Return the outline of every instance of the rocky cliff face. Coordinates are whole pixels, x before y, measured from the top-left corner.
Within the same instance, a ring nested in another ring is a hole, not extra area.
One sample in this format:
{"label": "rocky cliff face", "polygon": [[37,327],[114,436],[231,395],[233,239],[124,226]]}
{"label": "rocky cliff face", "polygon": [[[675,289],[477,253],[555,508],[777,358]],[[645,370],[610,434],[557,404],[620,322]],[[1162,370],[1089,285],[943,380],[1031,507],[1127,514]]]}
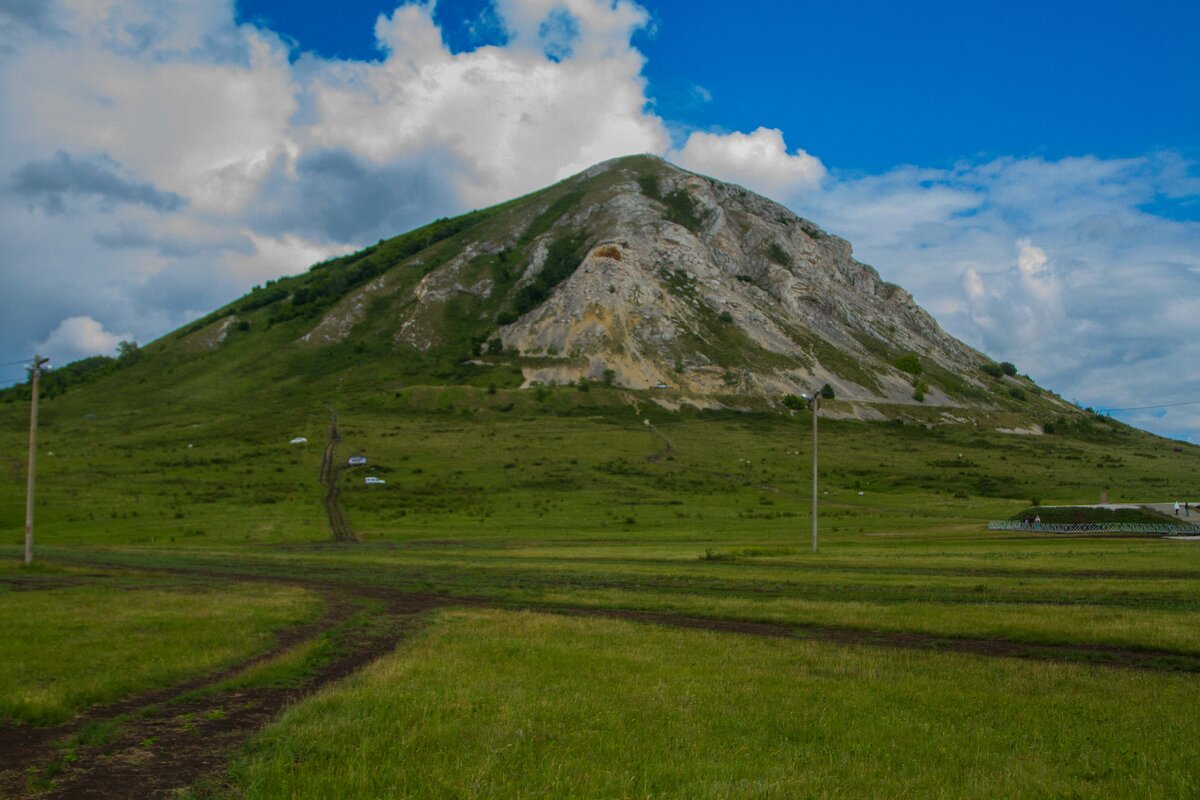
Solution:
{"label": "rocky cliff face", "polygon": [[[605,369],[614,369],[618,383],[640,388],[662,385],[693,395],[799,393],[829,383],[842,398],[914,403],[913,376],[892,366],[889,359],[910,351],[955,373],[975,373],[987,359],[951,337],[900,288],[882,281],[875,270],[852,259],[850,243],[828,234],[779,205],[743,189],[679,170],[664,162],[618,160],[599,165],[575,179],[583,183],[607,172],[615,180],[602,199],[560,222],[566,226],[586,226],[595,238],[580,267],[545,303],[500,331],[504,344],[525,353],[560,353],[586,361],[529,372],[532,380],[599,378]],[[928,390],[925,402],[952,405],[958,403],[935,386]],[[527,273],[537,272],[536,257]]]}
{"label": "rocky cliff face", "polygon": [[443,244],[407,257],[342,298],[301,339],[318,346],[344,340],[384,306],[394,346],[429,353],[446,343],[450,324],[470,327],[477,355],[508,358],[523,369],[527,384],[595,380],[638,389],[657,389],[674,401],[709,405],[738,396],[780,397],[831,386],[839,399],[858,403],[868,417],[873,403],[989,407],[998,389],[983,371],[991,360],[945,333],[909,294],[853,258],[850,244],[773,202],[744,189],[690,173],[652,156],[638,156],[602,163],[551,188],[482,213],[485,219]]}

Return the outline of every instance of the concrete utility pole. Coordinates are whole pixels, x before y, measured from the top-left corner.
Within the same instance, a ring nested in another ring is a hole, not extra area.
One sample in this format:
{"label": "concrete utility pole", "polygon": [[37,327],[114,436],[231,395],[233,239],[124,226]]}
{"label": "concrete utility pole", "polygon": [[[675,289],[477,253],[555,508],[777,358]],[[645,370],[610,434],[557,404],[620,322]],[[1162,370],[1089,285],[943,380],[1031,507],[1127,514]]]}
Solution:
{"label": "concrete utility pole", "polygon": [[813,453],[813,485],[812,492],[813,496],[812,505],[812,549],[815,554],[818,550],[818,412],[820,405],[820,398],[814,394],[812,405],[813,439],[812,447]]}
{"label": "concrete utility pole", "polygon": [[44,359],[35,354],[31,375],[31,385],[32,389],[31,400],[26,509],[24,563],[29,565],[33,559],[33,529],[35,485],[36,441],[38,414],[38,404],[40,368],[50,360]]}
{"label": "concrete utility pole", "polygon": [[820,405],[820,395],[814,392],[812,396],[805,394],[800,396],[808,401],[812,410],[812,421],[813,427],[812,438],[812,549],[815,554],[818,550],[818,454],[817,450],[818,444],[818,412]]}

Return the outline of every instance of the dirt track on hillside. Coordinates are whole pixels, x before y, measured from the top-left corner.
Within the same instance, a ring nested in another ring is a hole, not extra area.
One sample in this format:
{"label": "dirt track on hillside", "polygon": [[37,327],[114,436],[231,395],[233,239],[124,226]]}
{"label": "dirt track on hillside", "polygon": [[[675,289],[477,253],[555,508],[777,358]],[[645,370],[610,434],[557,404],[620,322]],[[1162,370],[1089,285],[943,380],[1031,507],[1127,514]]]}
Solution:
{"label": "dirt track on hillside", "polygon": [[323,454],[319,474],[319,481],[325,489],[323,503],[334,540],[341,541],[358,542],[359,538],[352,529],[340,505],[340,478],[346,467],[338,463],[336,450],[341,438],[337,425],[337,410],[331,410],[331,419],[328,439]]}

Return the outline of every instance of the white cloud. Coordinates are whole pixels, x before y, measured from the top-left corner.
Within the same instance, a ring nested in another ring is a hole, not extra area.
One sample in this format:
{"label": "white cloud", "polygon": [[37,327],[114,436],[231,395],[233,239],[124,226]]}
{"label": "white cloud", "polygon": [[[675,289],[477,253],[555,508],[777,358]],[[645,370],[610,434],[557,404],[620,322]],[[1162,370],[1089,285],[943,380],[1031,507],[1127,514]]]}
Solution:
{"label": "white cloud", "polygon": [[1038,304],[1042,314],[1060,314],[1059,298],[1060,288],[1053,275],[1049,274],[1047,266],[1049,258],[1044,250],[1033,245],[1027,236],[1016,241],[1017,253],[1016,267],[1021,277],[1022,284],[1030,299]]}
{"label": "white cloud", "polygon": [[[1004,158],[938,170],[902,167],[875,176],[831,176],[822,192],[803,195],[793,207],[854,244],[857,258],[878,267],[884,277],[909,289],[920,304],[935,311],[943,328],[997,359],[1011,361],[1046,385],[1089,406],[1120,408],[1200,399],[1200,320],[1194,298],[1200,298],[1200,223],[1174,220],[1149,213],[1144,208],[1160,198],[1189,198],[1199,193],[1189,165],[1174,154],[1160,153],[1132,159],[1067,158],[1056,161]],[[1180,407],[1129,418],[1175,436],[1199,435],[1200,408]]]}
{"label": "white cloud", "polygon": [[[628,39],[647,16],[632,4],[576,0],[563,4],[528,0],[500,3],[498,8],[513,37],[510,45],[454,54],[444,47],[428,6],[403,6],[377,23],[377,36],[389,53],[382,62],[313,64],[307,90],[310,115],[296,134],[307,148],[342,149],[383,165],[429,149],[453,156],[447,171],[463,205],[476,208],[543,186],[607,158],[631,153],[664,151],[669,139],[661,119],[646,112],[645,80],[640,75],[644,60]],[[548,58],[538,38],[539,23],[557,8],[567,10],[575,21],[570,58]]]}
{"label": "white cloud", "polygon": [[1038,247],[1033,246],[1031,240],[1027,237],[1017,240],[1018,254],[1017,264],[1020,272],[1026,279],[1034,279],[1043,271],[1048,260],[1046,253]]}
{"label": "white cloud", "polygon": [[296,264],[310,265],[352,251],[352,247],[320,245],[291,234],[275,237],[261,235],[246,229],[243,234],[253,243],[253,250],[244,254],[231,254],[224,260],[223,268],[242,279],[248,279],[257,283],[296,271]]}
{"label": "white cloud", "polygon": [[980,301],[985,295],[985,288],[982,279],[974,268],[969,266],[965,269],[963,283],[964,291],[968,299],[972,301]]}
{"label": "white cloud", "polygon": [[818,188],[827,173],[820,160],[801,150],[789,154],[781,130],[760,127],[751,133],[716,134],[697,131],[690,134],[682,149],[669,153],[668,158],[688,169],[742,185],[778,200],[785,200],[803,192]]}
{"label": "white cloud", "polygon": [[[514,48],[544,53],[548,44],[558,47],[564,44],[570,49],[570,59],[586,62],[620,57],[631,50],[630,38],[635,31],[649,24],[649,14],[641,6],[627,0],[498,0],[495,5],[510,35],[510,43]],[[564,36],[563,27],[574,33]]]}
{"label": "white cloud", "polygon": [[112,355],[121,340],[133,340],[132,334],[127,333],[115,334],[107,331],[101,323],[89,316],[74,316],[62,320],[46,339],[36,345],[36,353],[49,358],[58,366],[80,358],[95,355]]}
{"label": "white cloud", "polygon": [[10,158],[44,159],[49,141],[67,153],[103,153],[128,170],[161,189],[183,196],[197,209],[235,211],[273,158],[286,151],[288,123],[296,107],[284,45],[250,28],[235,28],[231,21],[187,12],[196,5],[127,2],[116,4],[68,4],[74,13],[63,15],[71,37],[41,38],[28,42],[0,74],[0,98],[19,125],[6,125],[3,134],[10,148]]}

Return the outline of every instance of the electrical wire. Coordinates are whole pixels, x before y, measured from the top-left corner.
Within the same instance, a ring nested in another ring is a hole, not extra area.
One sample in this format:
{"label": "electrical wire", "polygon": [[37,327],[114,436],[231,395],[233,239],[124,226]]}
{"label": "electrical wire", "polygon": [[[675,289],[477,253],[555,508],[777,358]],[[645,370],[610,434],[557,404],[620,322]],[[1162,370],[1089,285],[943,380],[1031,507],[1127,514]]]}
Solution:
{"label": "electrical wire", "polygon": [[1193,400],[1180,402],[1164,404],[1122,408],[1116,408],[1096,409],[1096,413],[1101,413],[1124,412],[1168,408],[1200,404],[1200,400]]}

